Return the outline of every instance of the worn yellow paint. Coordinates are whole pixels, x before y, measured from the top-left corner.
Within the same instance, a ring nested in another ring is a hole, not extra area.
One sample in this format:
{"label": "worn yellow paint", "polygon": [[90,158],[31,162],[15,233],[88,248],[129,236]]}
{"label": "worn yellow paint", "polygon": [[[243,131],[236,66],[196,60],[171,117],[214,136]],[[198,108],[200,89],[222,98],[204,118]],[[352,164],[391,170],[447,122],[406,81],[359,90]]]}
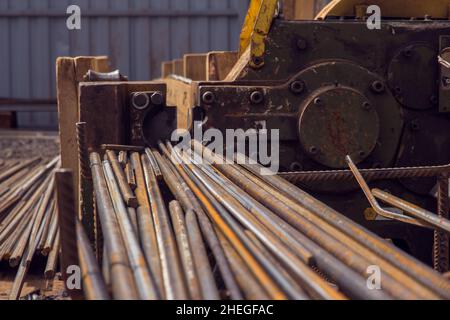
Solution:
{"label": "worn yellow paint", "polygon": [[316,19],[324,19],[329,16],[355,16],[355,9],[361,5],[376,5],[380,6],[382,16],[388,17],[407,18],[414,17],[418,18],[427,15],[431,16],[433,18],[444,19],[448,19],[449,17],[450,0],[332,0],[316,17]]}
{"label": "worn yellow paint", "polygon": [[251,39],[255,24],[257,16],[259,12],[261,6],[262,0],[252,0],[250,3],[240,35],[239,57],[245,52],[246,48],[250,45]]}
{"label": "worn yellow paint", "polygon": [[244,53],[248,46],[250,46],[251,54],[250,65],[254,67],[260,67],[263,63],[256,65],[254,64],[252,59],[255,57],[260,58],[264,55],[265,47],[264,40],[268,33],[275,14],[278,2],[277,0],[252,0],[241,32],[240,41],[239,56]]}

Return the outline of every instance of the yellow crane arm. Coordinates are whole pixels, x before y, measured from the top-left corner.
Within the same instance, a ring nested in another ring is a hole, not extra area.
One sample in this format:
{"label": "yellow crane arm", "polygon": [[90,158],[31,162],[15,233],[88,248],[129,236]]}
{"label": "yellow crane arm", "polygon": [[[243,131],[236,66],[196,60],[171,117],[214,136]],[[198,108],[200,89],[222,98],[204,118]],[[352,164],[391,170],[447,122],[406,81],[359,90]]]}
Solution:
{"label": "yellow crane arm", "polygon": [[250,65],[253,67],[261,67],[264,63],[263,57],[265,49],[264,40],[268,33],[273,19],[275,15],[278,3],[278,0],[252,0],[249,7],[242,30],[240,36],[239,57],[250,47],[251,52],[250,55]]}

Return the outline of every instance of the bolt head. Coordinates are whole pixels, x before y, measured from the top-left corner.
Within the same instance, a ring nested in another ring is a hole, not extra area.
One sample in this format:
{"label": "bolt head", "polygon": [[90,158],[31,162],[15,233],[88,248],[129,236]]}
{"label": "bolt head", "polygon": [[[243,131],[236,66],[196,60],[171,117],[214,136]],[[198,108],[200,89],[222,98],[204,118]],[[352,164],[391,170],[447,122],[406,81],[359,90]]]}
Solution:
{"label": "bolt head", "polygon": [[142,110],[148,107],[149,103],[150,103],[150,99],[147,93],[143,92],[134,92],[132,96],[132,105],[137,109]]}
{"label": "bolt head", "polygon": [[308,151],[309,151],[309,153],[313,155],[317,154],[319,150],[318,149],[317,147],[313,146],[311,146]]}
{"label": "bolt head", "polygon": [[297,81],[293,81],[290,85],[290,89],[292,93],[298,94],[303,92],[305,88],[305,84],[304,82],[300,80],[295,80]]}
{"label": "bolt head", "polygon": [[439,101],[437,96],[436,95],[432,95],[430,98],[430,100],[431,104],[435,105],[438,104]]}
{"label": "bolt head", "polygon": [[407,48],[402,51],[404,57],[408,58],[412,57],[413,53],[413,52],[411,48]]}
{"label": "bolt head", "polygon": [[376,80],[371,85],[371,89],[376,93],[380,93],[384,92],[385,88],[385,86],[383,82]]}
{"label": "bolt head", "polygon": [[259,66],[263,64],[263,58],[258,56],[253,56],[252,59],[253,64],[257,66]]}
{"label": "bolt head", "polygon": [[369,101],[365,101],[362,105],[363,109],[368,110],[372,109],[371,108],[371,103]]}
{"label": "bolt head", "polygon": [[318,97],[314,99],[314,104],[317,105],[321,105],[323,102],[321,98],[319,97]]}
{"label": "bolt head", "polygon": [[413,131],[418,131],[420,129],[420,125],[418,121],[416,120],[412,120],[414,121],[411,121],[410,125],[410,129]]}
{"label": "bolt head", "polygon": [[162,104],[164,99],[162,93],[160,92],[156,92],[151,95],[151,101],[153,105],[160,105]]}
{"label": "bolt head", "polygon": [[206,91],[202,96],[202,100],[205,104],[209,104],[213,103],[215,99],[214,94],[210,91]]}
{"label": "bolt head", "polygon": [[251,103],[255,104],[259,104],[260,103],[264,100],[264,96],[263,95],[260,91],[253,91],[250,96],[250,99]]}
{"label": "bolt head", "polygon": [[298,172],[303,170],[303,166],[298,162],[294,162],[290,164],[290,170],[294,172]]}

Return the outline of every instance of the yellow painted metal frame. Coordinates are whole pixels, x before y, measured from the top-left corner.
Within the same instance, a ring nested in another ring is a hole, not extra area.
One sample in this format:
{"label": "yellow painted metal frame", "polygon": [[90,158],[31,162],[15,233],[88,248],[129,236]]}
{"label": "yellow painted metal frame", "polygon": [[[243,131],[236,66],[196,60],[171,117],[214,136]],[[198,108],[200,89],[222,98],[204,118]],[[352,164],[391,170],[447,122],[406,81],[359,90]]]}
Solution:
{"label": "yellow painted metal frame", "polygon": [[329,16],[355,16],[355,8],[359,5],[376,5],[380,6],[382,16],[387,17],[403,18],[431,16],[433,18],[444,19],[448,19],[450,15],[450,0],[332,0],[316,17],[316,19],[324,19]]}
{"label": "yellow painted metal frame", "polygon": [[[252,0],[250,4],[240,36],[239,57],[243,54],[250,45],[251,54],[250,65],[253,67],[260,67],[264,64],[262,58],[264,54],[265,48],[264,40],[268,33],[277,8],[278,0]],[[259,62],[261,63],[254,63]]]}

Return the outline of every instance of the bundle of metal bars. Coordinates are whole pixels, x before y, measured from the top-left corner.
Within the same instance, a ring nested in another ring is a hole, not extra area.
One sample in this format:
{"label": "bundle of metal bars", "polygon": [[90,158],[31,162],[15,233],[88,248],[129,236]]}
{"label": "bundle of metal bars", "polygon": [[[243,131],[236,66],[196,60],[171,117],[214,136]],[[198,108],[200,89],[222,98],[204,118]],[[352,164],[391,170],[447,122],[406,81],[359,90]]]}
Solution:
{"label": "bundle of metal bars", "polygon": [[7,260],[12,268],[18,266],[18,271],[10,295],[10,299],[18,299],[31,261],[35,253],[48,257],[45,272],[46,278],[54,278],[59,249],[59,242],[57,214],[54,191],[54,179],[53,170],[59,166],[59,156],[52,159],[45,159],[38,157],[27,160],[0,160],[0,260]]}
{"label": "bundle of metal bars", "polygon": [[[91,153],[90,158],[97,211],[103,235],[103,277],[92,262],[84,266],[84,289],[90,298],[102,298],[94,292],[102,292],[104,277],[114,299],[450,299],[450,282],[438,273],[278,176],[263,174],[265,169],[235,154],[237,161],[225,162],[222,157],[207,150],[199,143],[193,141],[193,149],[182,151],[169,144],[159,143],[159,151],[147,148],[144,153],[107,150],[103,162],[98,153]],[[380,287],[373,286],[370,270],[380,270]]]}

